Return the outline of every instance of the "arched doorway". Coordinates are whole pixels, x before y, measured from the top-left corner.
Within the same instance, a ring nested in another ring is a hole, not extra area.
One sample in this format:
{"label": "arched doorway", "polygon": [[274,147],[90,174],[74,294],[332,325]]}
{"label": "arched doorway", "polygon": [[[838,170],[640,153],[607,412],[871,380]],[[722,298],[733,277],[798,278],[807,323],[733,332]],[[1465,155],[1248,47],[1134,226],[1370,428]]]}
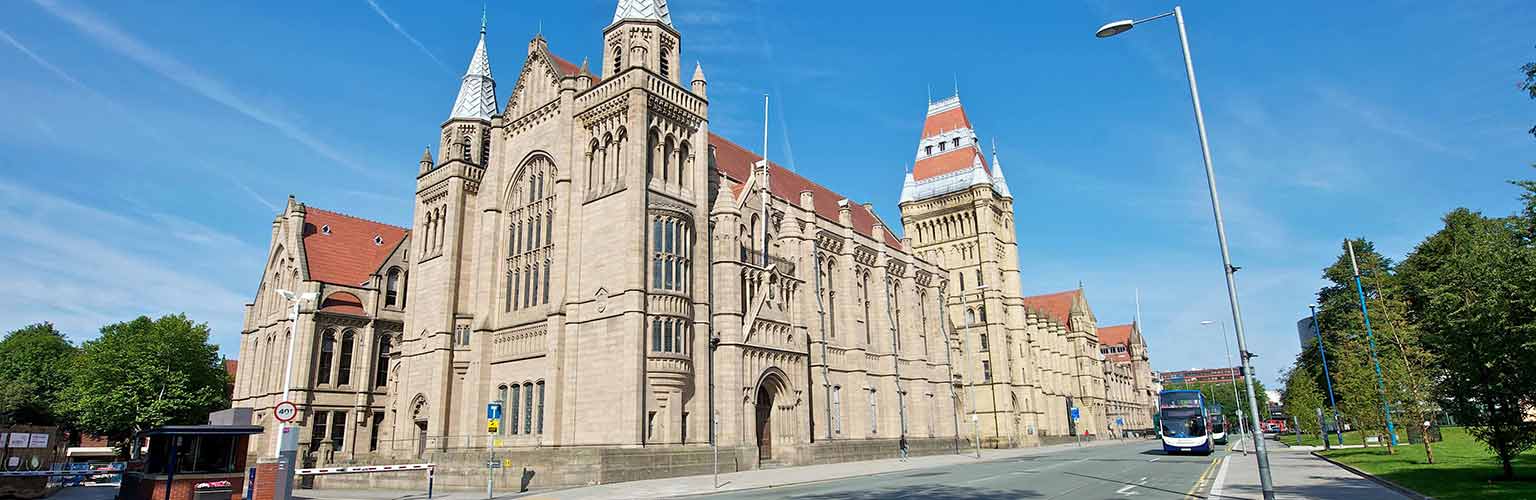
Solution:
{"label": "arched doorway", "polygon": [[[774,413],[780,409],[776,406],[781,404],[784,397],[787,385],[778,370],[772,370],[761,378],[755,393],[754,404],[755,416],[754,420],[759,460],[771,460],[773,456],[773,443],[776,437],[782,438],[786,436],[775,436],[775,430]],[[780,430],[783,430],[782,423],[778,423]]]}
{"label": "arched doorway", "polygon": [[768,384],[759,385],[756,401],[756,424],[759,453],[759,460],[767,460],[772,458],[772,415],[775,392]]}

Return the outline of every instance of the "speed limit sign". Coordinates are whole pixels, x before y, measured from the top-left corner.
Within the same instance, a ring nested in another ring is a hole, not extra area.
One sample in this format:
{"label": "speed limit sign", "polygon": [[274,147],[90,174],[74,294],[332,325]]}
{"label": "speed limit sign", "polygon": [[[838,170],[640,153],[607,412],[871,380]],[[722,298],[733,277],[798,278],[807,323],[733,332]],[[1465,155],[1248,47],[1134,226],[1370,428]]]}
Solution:
{"label": "speed limit sign", "polygon": [[297,408],[291,401],[282,401],[274,409],[274,417],[280,422],[288,422],[293,420],[297,415]]}

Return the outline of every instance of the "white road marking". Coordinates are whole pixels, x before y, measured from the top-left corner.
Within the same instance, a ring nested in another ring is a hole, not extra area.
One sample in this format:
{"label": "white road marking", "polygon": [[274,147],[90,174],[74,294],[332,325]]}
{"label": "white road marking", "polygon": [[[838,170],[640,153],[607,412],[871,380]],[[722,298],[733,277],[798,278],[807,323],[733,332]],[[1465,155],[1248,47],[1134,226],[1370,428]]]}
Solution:
{"label": "white road marking", "polygon": [[1210,498],[1222,498],[1223,488],[1226,478],[1228,467],[1231,463],[1230,456],[1222,458],[1222,463],[1214,480],[1209,495]]}
{"label": "white road marking", "polygon": [[1155,462],[1159,461],[1161,457],[1155,457],[1153,458],[1148,460],[1148,462]]}
{"label": "white road marking", "polygon": [[1131,490],[1138,486],[1143,485],[1148,481],[1149,477],[1143,477],[1138,480],[1136,484],[1128,484],[1117,490],[1116,493],[1128,496],[1132,496],[1140,493]]}

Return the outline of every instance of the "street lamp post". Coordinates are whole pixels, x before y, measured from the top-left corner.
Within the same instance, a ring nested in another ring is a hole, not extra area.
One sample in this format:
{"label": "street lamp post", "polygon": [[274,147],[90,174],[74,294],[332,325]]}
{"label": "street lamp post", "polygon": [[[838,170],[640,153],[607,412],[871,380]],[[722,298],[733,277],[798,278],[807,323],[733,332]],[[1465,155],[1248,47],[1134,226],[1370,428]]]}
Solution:
{"label": "street lamp post", "polygon": [[[273,495],[275,500],[291,500],[295,468],[297,464],[297,435],[299,430],[290,420],[280,424],[276,450],[279,474],[276,482],[277,488]],[[278,288],[277,293],[286,300],[291,302],[288,317],[289,329],[283,381],[282,399],[278,404],[290,402],[290,398],[295,338],[298,334],[297,329],[299,312],[302,302],[314,302],[319,295],[315,292],[296,293]]]}
{"label": "street lamp post", "polygon": [[1346,245],[1350,256],[1354,279],[1362,313],[1363,320],[1369,343],[1369,352],[1375,371],[1379,389],[1382,399],[1385,422],[1389,436],[1389,443],[1393,446],[1399,445],[1396,435],[1389,402],[1379,361],[1376,356],[1376,347],[1362,284],[1361,276],[1355,256],[1352,241],[1346,239]]}
{"label": "street lamp post", "polygon": [[[1239,269],[1232,265],[1226,235],[1201,105],[1181,7],[1175,6],[1172,12],[1162,14],[1138,21],[1127,19],[1109,23],[1099,28],[1095,36],[1102,38],[1116,35],[1129,30],[1139,24],[1170,16],[1174,17],[1177,23],[1202,153],[1223,265],[1232,316],[1245,379],[1248,383],[1247,394],[1250,408],[1256,408],[1257,400],[1252,382],[1251,355],[1246,348],[1246,343],[1235,281],[1235,272]],[[1266,447],[1262,439],[1255,439],[1256,457],[1264,500],[1273,500],[1275,496]],[[1257,410],[1249,414],[1251,428],[1257,431],[1259,424]]]}
{"label": "street lamp post", "polygon": [[[1342,426],[1339,420],[1337,407],[1333,390],[1331,384],[1331,379],[1323,341],[1317,316],[1317,310],[1318,304],[1309,304],[1315,334],[1324,371],[1326,387],[1333,416],[1338,443],[1341,447],[1344,443],[1342,433]],[[1322,429],[1323,433],[1323,439],[1326,449],[1327,445],[1326,429]]]}
{"label": "street lamp post", "polygon": [[[1220,327],[1221,337],[1223,341],[1227,364],[1229,371],[1232,365],[1231,354],[1224,327],[1224,323],[1220,323]],[[1236,377],[1231,377],[1230,380],[1233,392],[1234,399],[1238,407],[1236,410],[1238,415],[1242,414],[1243,405],[1238,393],[1236,382]],[[1237,421],[1239,425],[1241,435],[1245,436],[1249,435],[1242,419],[1238,417]],[[1207,326],[1216,322],[1208,320],[1200,322],[1202,325]],[[1243,453],[1246,457],[1247,451],[1247,447],[1243,447]]]}

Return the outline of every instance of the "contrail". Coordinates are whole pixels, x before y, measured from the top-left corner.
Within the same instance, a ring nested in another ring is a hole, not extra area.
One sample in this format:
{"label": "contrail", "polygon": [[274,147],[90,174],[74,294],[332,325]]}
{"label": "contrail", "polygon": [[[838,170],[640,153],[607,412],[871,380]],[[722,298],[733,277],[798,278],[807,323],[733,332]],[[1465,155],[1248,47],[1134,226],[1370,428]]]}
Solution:
{"label": "contrail", "polygon": [[426,47],[404,29],[399,23],[394,20],[373,0],[365,0],[374,11],[389,24],[392,26],[395,31],[404,37],[435,62],[442,70],[450,75],[455,74],[441,60]]}
{"label": "contrail", "polygon": [[327,159],[375,179],[383,179],[382,174],[367,168],[296,125],[261,107],[248,102],[221,82],[198,71],[192,67],[146,44],[87,11],[63,6],[51,0],[32,0],[39,6],[54,16],[68,23],[106,48],[148,67],[160,75],[254,120],[269,126],[286,136],[304,145]]}

